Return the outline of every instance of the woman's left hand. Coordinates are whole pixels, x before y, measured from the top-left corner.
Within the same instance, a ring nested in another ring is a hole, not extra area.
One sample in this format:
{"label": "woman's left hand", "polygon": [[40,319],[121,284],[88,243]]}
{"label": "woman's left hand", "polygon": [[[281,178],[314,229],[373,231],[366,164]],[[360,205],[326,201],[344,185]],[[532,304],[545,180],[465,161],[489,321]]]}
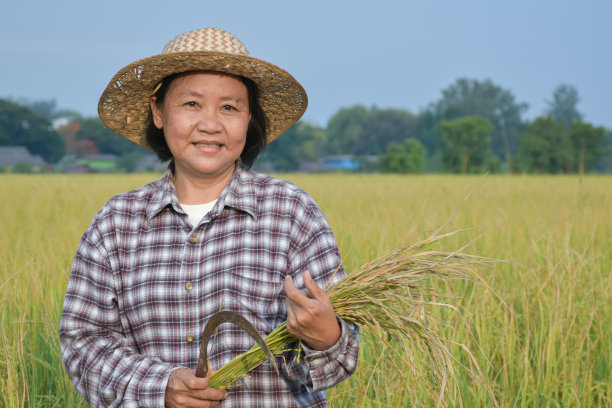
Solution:
{"label": "woman's left hand", "polygon": [[287,276],[284,285],[287,296],[286,304],[287,310],[287,331],[304,341],[309,347],[315,350],[326,350],[337,342],[341,334],[341,329],[329,297],[311,278],[310,274],[307,270],[304,274],[304,283],[307,290],[301,291],[296,288],[291,277]]}

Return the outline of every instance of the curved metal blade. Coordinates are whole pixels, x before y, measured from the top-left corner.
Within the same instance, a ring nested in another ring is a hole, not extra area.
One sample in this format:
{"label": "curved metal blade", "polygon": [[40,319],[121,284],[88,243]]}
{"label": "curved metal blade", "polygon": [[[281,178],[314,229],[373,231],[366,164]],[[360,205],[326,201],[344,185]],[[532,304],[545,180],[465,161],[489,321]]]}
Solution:
{"label": "curved metal blade", "polygon": [[198,364],[195,375],[201,378],[205,377],[208,373],[208,366],[207,347],[210,338],[217,326],[227,322],[236,324],[242,328],[253,338],[266,354],[273,365],[277,374],[280,373],[273,354],[267,345],[259,332],[248,320],[239,314],[231,311],[222,311],[215,314],[210,318],[205,327],[202,334],[200,352]]}

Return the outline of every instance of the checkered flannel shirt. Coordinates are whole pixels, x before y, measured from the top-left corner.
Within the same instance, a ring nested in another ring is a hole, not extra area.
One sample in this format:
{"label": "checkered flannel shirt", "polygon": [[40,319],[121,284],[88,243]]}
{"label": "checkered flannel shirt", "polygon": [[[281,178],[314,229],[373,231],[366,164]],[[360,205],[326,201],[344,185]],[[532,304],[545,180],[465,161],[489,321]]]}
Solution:
{"label": "checkered flannel shirt", "polygon": [[[196,368],[202,329],[212,315],[221,310],[232,310],[244,316],[265,336],[286,318],[284,279],[290,274],[298,287],[303,287],[303,272],[308,269],[320,287],[330,279],[335,282],[346,274],[342,268],[334,274],[341,262],[333,234],[318,207],[306,193],[291,184],[247,170],[239,163],[232,179],[213,208],[194,229],[179,204],[169,168],[165,177],[140,188],[112,198],[96,216],[82,238],[76,254],[64,304],[60,328],[63,363],[77,390],[91,406],[163,407],[165,390],[170,373],[179,367]],[[237,386],[229,389],[229,395],[221,407],[326,407],[324,390],[349,377],[357,365],[359,335],[341,320],[342,333],[338,342],[328,350],[316,351],[305,348],[305,357],[296,362],[290,352],[280,363],[284,375],[280,378],[268,361],[255,369]],[[209,350],[211,369],[217,370],[253,345],[255,341],[241,328],[225,323],[219,327],[216,338]]]}

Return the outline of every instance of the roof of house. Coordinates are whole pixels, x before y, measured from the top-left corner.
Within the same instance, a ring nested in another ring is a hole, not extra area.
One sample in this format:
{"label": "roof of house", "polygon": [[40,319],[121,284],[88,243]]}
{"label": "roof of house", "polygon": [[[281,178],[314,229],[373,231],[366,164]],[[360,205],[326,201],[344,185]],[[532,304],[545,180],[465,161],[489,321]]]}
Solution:
{"label": "roof of house", "polygon": [[41,157],[37,155],[32,155],[26,147],[22,146],[0,146],[0,166],[13,166],[20,163],[27,164],[35,166],[43,166],[47,165],[46,161]]}

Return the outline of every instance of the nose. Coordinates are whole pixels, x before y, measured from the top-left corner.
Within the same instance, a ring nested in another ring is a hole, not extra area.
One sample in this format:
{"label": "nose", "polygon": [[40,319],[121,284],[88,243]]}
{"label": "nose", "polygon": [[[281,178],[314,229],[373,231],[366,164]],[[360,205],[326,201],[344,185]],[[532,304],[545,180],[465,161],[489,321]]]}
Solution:
{"label": "nose", "polygon": [[203,109],[200,113],[198,120],[197,127],[198,131],[210,134],[217,133],[221,131],[222,125],[217,113],[214,109]]}

